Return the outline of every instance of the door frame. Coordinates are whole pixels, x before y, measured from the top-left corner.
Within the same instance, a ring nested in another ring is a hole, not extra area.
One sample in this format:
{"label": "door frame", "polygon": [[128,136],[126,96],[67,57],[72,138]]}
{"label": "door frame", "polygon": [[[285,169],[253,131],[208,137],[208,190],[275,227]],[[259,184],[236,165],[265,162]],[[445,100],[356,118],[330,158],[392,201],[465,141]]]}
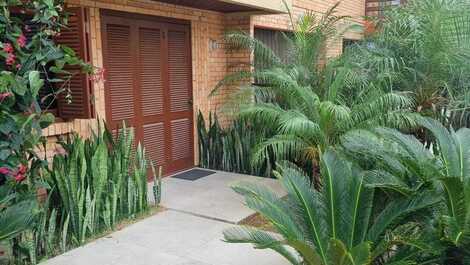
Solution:
{"label": "door frame", "polygon": [[[191,162],[181,161],[166,164],[168,160],[167,155],[169,150],[171,154],[171,141],[166,143],[164,150],[166,159],[165,166],[164,176],[172,175],[180,171],[183,171],[195,166],[195,158],[196,152],[194,130],[194,116],[195,110],[193,86],[192,36],[191,26],[191,22],[187,20],[149,15],[120,11],[105,9],[100,9],[100,14],[102,53],[103,66],[106,67],[107,63],[107,50],[108,48],[106,34],[106,25],[112,23],[121,24],[125,25],[130,23],[131,26],[141,23],[150,22],[154,25],[160,24],[166,31],[172,27],[184,27],[187,29],[188,39],[187,45],[189,70],[188,81],[189,95],[192,103],[190,109],[191,115],[188,115],[190,126],[190,142]],[[105,120],[110,123],[112,122],[111,113],[111,96],[108,82],[104,82]],[[140,81],[136,77],[140,72],[140,67],[134,67],[133,72],[133,85],[134,97],[139,97],[140,93],[139,89]],[[142,115],[136,115],[133,122],[129,126],[137,124],[144,125],[143,119]],[[135,140],[143,142],[143,127],[142,130],[135,130]],[[165,68],[163,80],[169,86],[168,66]],[[140,109],[142,103],[134,98],[134,110]],[[166,92],[163,99],[164,103],[170,101]],[[135,63],[139,60],[138,55],[130,59]],[[120,124],[109,124],[113,127],[120,126]],[[171,128],[165,128],[165,135],[169,130],[170,132]],[[168,42],[168,32],[166,32],[166,38]],[[138,48],[132,46],[136,44],[131,44],[132,49]],[[166,116],[171,114],[163,114]],[[167,56],[164,58],[168,60]],[[180,169],[176,168],[183,167]]]}

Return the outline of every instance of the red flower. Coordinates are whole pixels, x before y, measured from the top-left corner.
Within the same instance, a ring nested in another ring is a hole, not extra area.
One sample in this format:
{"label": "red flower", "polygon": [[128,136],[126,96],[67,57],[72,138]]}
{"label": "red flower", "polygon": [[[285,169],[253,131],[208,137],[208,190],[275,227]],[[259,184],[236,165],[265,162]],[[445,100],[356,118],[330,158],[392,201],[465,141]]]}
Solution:
{"label": "red flower", "polygon": [[16,67],[17,70],[20,70],[22,66],[21,64],[17,64]]}
{"label": "red flower", "polygon": [[25,174],[27,170],[26,166],[25,166],[22,164],[21,163],[18,167],[18,173],[23,174]]}
{"label": "red flower", "polygon": [[26,178],[26,174],[25,176],[27,169],[25,165],[21,164],[17,167],[19,168],[15,171],[14,178],[16,182],[21,182]]}
{"label": "red flower", "polygon": [[3,92],[5,93],[0,93],[0,102],[1,102],[5,99],[13,95],[12,94],[11,92]]}
{"label": "red flower", "polygon": [[26,46],[27,39],[25,35],[22,33],[21,33],[17,40],[18,47],[19,45],[22,48]]}
{"label": "red flower", "polygon": [[9,43],[5,43],[3,47],[3,51],[7,53],[9,53],[9,54],[14,52],[13,46]]}
{"label": "red flower", "polygon": [[23,174],[18,173],[18,174],[15,175],[14,178],[16,182],[21,182],[26,179],[26,176]]}
{"label": "red flower", "polygon": [[0,174],[5,175],[11,174],[10,173],[10,169],[6,167],[0,167]]}
{"label": "red flower", "polygon": [[9,53],[11,54],[8,54],[8,56],[6,60],[6,65],[12,66],[15,63],[16,57],[13,53]]}

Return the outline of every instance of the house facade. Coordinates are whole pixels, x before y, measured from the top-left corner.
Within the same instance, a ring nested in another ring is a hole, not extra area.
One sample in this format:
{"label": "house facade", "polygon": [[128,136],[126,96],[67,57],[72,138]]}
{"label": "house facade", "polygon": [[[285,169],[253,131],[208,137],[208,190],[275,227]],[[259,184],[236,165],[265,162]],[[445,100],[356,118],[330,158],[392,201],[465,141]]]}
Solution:
{"label": "house facade", "polygon": [[[58,137],[75,132],[86,137],[97,127],[96,119],[104,119],[111,128],[118,128],[124,122],[135,129],[136,139],[145,145],[148,156],[168,174],[192,167],[197,163],[197,137],[194,119],[200,110],[205,115],[220,108],[229,89],[224,89],[216,96],[209,96],[214,86],[240,62],[250,62],[254,59],[249,52],[227,50],[223,42],[224,33],[228,30],[244,30],[254,36],[262,35],[270,41],[277,31],[289,31],[289,20],[283,0],[160,0],[68,0],[67,4],[71,13],[69,29],[63,31],[59,41],[71,47],[83,58],[103,73],[102,78],[76,74],[70,82],[71,104],[57,103],[57,122],[43,131],[48,138],[46,149],[41,151],[47,158],[55,154]],[[293,0],[285,2],[296,18],[309,10],[321,14],[334,4],[337,0]],[[365,0],[343,0],[338,8],[339,14],[349,16],[352,21],[361,23],[366,11]],[[343,49],[344,40],[336,40],[328,45],[327,56],[337,56]],[[346,32],[345,40],[361,39],[362,32]]]}

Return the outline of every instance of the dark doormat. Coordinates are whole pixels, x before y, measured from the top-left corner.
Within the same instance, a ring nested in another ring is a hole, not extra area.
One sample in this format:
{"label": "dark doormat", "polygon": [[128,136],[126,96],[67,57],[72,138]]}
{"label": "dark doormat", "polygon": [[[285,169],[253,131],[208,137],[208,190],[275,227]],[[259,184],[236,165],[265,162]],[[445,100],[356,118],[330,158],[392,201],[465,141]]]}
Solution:
{"label": "dark doormat", "polygon": [[175,178],[193,181],[216,173],[216,172],[208,170],[198,169],[193,169],[174,175],[173,178]]}

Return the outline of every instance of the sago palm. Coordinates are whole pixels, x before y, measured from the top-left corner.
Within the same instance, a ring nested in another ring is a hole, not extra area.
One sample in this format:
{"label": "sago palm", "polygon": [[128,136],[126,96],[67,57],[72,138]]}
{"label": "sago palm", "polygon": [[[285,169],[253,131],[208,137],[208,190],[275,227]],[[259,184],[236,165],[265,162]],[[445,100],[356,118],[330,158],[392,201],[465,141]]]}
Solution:
{"label": "sago palm", "polygon": [[250,243],[259,249],[271,249],[279,253],[293,264],[306,265],[374,264],[379,261],[384,261],[383,264],[407,264],[420,251],[426,251],[418,246],[410,243],[415,236],[416,227],[411,220],[420,218],[420,211],[437,202],[429,195],[421,194],[417,196],[399,197],[390,202],[379,211],[375,210],[374,199],[374,188],[366,186],[361,170],[345,160],[334,151],[329,150],[321,158],[321,171],[325,184],[318,190],[313,188],[307,176],[294,166],[287,164],[281,167],[281,173],[275,173],[288,195],[280,199],[275,192],[263,186],[247,183],[243,183],[234,187],[235,191],[244,196],[247,206],[261,214],[275,229],[277,234],[248,227],[235,227],[224,231],[225,240],[232,243]]}
{"label": "sago palm", "polygon": [[398,128],[406,128],[413,127],[418,116],[408,110],[413,107],[413,102],[406,95],[393,93],[383,95],[370,99],[366,102],[349,107],[332,101],[321,100],[311,87],[301,86],[284,71],[279,71],[276,75],[274,69],[272,79],[278,79],[285,82],[284,86],[273,88],[269,91],[279,99],[275,102],[255,102],[246,104],[240,109],[240,114],[264,123],[266,127],[273,127],[277,133],[272,137],[266,140],[255,149],[254,162],[262,161],[269,151],[273,152],[277,160],[289,159],[316,162],[321,154],[329,147],[336,145],[343,134],[351,130],[361,128],[369,128],[380,125]]}
{"label": "sago palm", "polygon": [[220,82],[215,91],[223,85],[232,84],[247,78],[253,78],[258,84],[241,86],[237,92],[233,93],[227,105],[232,106],[242,115],[261,123],[276,133],[261,144],[254,151],[254,163],[262,162],[271,154],[278,160],[290,159],[313,168],[313,175],[318,175],[318,158],[325,149],[336,144],[340,136],[349,130],[380,125],[402,128],[413,126],[416,115],[409,111],[414,108],[414,103],[406,94],[392,93],[385,94],[375,89],[351,104],[347,104],[350,91],[343,90],[348,72],[346,67],[339,67],[336,60],[325,61],[324,53],[327,43],[342,34],[337,29],[345,17],[336,15],[337,3],[319,19],[313,14],[308,13],[295,22],[291,15],[293,34],[283,34],[289,46],[287,53],[290,59],[286,62],[260,41],[244,33],[230,33],[227,40],[236,47],[249,48],[254,52],[255,56],[263,61],[262,67],[255,67],[254,71],[240,71],[228,76]]}
{"label": "sago palm", "polygon": [[[442,238],[456,248],[462,254],[465,261],[452,260],[450,264],[469,264],[470,260],[470,209],[470,129],[464,128],[457,131],[447,129],[437,121],[430,119],[424,119],[419,123],[429,130],[435,138],[435,142],[431,146],[431,150],[422,144],[416,137],[404,134],[392,129],[378,129],[371,131],[359,131],[351,133],[344,139],[343,145],[355,158],[361,158],[359,162],[370,166],[369,182],[373,185],[388,190],[398,191],[405,194],[427,193],[436,191],[440,193],[441,200],[445,202],[445,206],[439,211],[438,220],[443,230],[438,232]],[[428,219],[434,217],[429,215]],[[446,257],[454,259],[456,257]]]}

